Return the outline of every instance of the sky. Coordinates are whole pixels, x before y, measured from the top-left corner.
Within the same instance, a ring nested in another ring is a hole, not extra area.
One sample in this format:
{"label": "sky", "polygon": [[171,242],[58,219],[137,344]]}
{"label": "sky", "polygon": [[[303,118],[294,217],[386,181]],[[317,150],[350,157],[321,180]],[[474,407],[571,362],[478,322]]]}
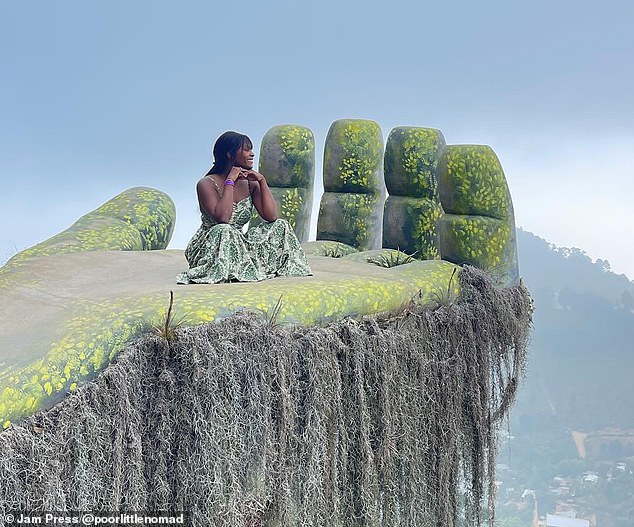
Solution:
{"label": "sky", "polygon": [[317,150],[316,200],[320,197],[323,145],[329,125],[338,118],[369,118],[379,123],[385,140],[394,126],[409,125],[441,129],[448,144],[488,144],[495,150],[503,166],[513,198],[517,225],[561,246],[581,248],[592,258],[608,259],[613,270],[634,279],[634,259],[632,199],[634,192],[634,31],[634,5],[625,1],[428,1],[266,0],[241,2],[138,0],[0,0],[0,261],[67,228],[80,217],[131,186],[150,186],[167,192],[177,205],[177,222],[170,248],[183,248],[200,223],[194,185],[210,166],[213,141],[226,129],[247,133],[257,146],[269,127],[290,122],[310,127],[315,135]]}

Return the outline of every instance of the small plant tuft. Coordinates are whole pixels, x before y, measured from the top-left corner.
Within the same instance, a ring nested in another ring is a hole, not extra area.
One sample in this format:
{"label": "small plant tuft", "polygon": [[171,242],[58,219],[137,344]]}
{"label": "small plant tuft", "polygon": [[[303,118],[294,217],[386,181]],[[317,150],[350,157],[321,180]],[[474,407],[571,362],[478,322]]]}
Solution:
{"label": "small plant tuft", "polygon": [[282,296],[281,294],[276,303],[271,310],[266,313],[266,326],[273,328],[277,327],[281,325],[278,321],[278,317],[280,312],[283,305]]}
{"label": "small plant tuft", "polygon": [[327,257],[336,258],[342,258],[346,254],[341,246],[333,244],[333,245],[324,246],[323,251],[323,255]]}
{"label": "small plant tuft", "polygon": [[153,330],[166,341],[171,342],[176,338],[176,332],[186,323],[186,316],[184,315],[176,319],[173,305],[174,297],[173,291],[170,289],[170,297],[169,304],[164,321],[154,325]]}
{"label": "small plant tuft", "polygon": [[281,310],[283,306],[283,295],[280,295],[276,303],[271,307],[267,309],[263,309],[257,308],[249,309],[248,312],[254,313],[260,316],[262,321],[267,327],[272,328],[276,328],[281,326],[285,324],[284,322],[279,322],[278,319]]}
{"label": "small plant tuft", "polygon": [[458,298],[458,294],[455,290],[453,286],[453,281],[455,276],[457,272],[457,268],[454,268],[451,276],[448,283],[446,290],[435,291],[431,293],[431,297],[433,302],[437,308],[443,306],[451,306],[455,304]]}
{"label": "small plant tuft", "polygon": [[367,261],[381,267],[389,268],[410,263],[415,259],[414,257],[416,253],[409,255],[400,251],[398,248],[395,250],[384,251],[374,256],[367,258]]}

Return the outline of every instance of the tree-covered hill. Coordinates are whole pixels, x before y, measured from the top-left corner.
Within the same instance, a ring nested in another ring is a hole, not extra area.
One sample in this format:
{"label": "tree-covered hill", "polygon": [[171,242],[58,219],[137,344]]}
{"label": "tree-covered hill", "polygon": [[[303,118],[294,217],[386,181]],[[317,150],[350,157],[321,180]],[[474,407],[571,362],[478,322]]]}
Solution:
{"label": "tree-covered hill", "polygon": [[607,426],[634,427],[634,300],[634,283],[624,275],[618,275],[610,271],[608,261],[602,260],[592,261],[582,250],[557,247],[529,232],[518,230],[518,247],[520,258],[520,272],[535,301],[534,327],[527,376],[514,413],[514,419],[521,428],[548,428],[554,425],[583,430],[595,430]]}
{"label": "tree-covered hill", "polygon": [[523,279],[534,294],[539,290],[548,289],[555,292],[566,289],[582,294],[588,293],[608,300],[616,304],[620,304],[622,295],[626,292],[634,299],[634,283],[624,274],[619,275],[610,271],[610,265],[608,261],[599,259],[594,263],[585,252],[577,248],[557,247],[532,233],[518,228],[517,235],[521,274]]}

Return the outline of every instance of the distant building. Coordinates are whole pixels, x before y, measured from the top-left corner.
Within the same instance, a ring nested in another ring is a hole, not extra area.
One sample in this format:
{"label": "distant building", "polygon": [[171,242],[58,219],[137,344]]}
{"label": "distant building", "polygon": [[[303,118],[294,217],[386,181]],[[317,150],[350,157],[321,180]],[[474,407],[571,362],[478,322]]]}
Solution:
{"label": "distant building", "polygon": [[584,483],[588,483],[597,484],[599,479],[599,476],[595,473],[588,473],[583,476],[583,481]]}
{"label": "distant building", "polygon": [[527,499],[528,497],[532,497],[534,501],[536,499],[535,490],[531,489],[524,489],[524,490],[521,496],[521,499]]}
{"label": "distant building", "polygon": [[566,516],[547,514],[546,519],[546,527],[590,527],[590,523],[589,520],[575,518]]}

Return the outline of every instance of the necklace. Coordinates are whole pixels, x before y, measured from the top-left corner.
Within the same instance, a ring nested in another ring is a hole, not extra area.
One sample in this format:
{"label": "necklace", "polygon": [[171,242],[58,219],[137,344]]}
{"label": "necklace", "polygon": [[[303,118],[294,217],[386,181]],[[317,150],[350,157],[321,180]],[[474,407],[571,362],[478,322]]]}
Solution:
{"label": "necklace", "polygon": [[222,193],[218,184],[215,178],[212,176],[208,174],[204,176],[208,178],[213,182],[213,183],[220,197],[222,197],[223,193]]}
{"label": "necklace", "polygon": [[[203,177],[209,178],[213,183],[220,197],[222,198],[223,194],[220,189],[220,187],[214,177],[208,174]],[[254,206],[252,198],[251,190],[251,185],[249,180],[247,180],[249,193],[246,197],[239,201],[242,201],[248,197],[250,197],[251,199],[251,209],[253,215],[253,210]],[[233,206],[237,206],[236,205],[237,202],[233,201]]]}

